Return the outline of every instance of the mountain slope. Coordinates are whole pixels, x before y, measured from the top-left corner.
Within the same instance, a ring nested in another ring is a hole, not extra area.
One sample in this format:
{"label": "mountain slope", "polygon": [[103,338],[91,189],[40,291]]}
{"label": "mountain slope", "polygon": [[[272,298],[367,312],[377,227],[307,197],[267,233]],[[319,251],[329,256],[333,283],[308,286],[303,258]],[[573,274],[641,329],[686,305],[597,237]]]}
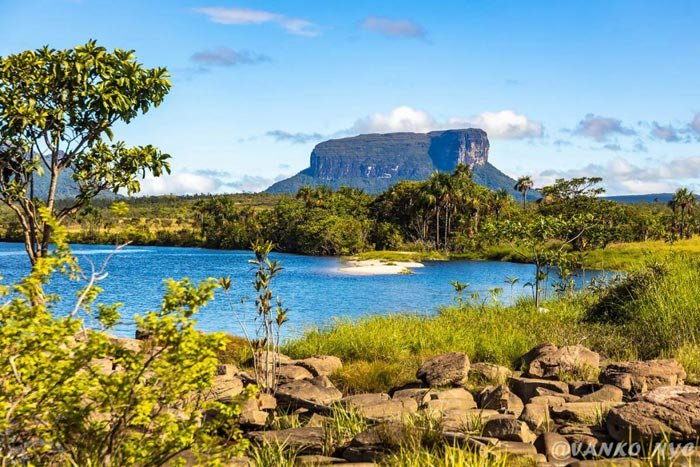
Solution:
{"label": "mountain slope", "polygon": [[294,193],[304,185],[316,186],[324,185],[334,189],[344,186],[359,188],[371,193],[380,193],[401,180],[425,180],[434,170],[451,171],[460,163],[468,164],[472,168],[474,181],[495,190],[503,188],[513,195],[520,196],[513,188],[515,181],[488,162],[489,142],[486,133],[479,129],[458,129],[426,133],[403,133],[371,134],[326,141],[318,144],[310,155],[310,167],[293,176],[272,185],[266,191],[270,193]]}

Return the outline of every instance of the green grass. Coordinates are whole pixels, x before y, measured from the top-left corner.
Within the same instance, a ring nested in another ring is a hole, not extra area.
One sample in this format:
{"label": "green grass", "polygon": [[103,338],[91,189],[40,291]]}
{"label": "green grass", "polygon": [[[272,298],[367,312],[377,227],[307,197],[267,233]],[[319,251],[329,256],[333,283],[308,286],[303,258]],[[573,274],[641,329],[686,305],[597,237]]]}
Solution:
{"label": "green grass", "polygon": [[352,257],[352,259],[363,260],[378,260],[386,262],[426,261],[431,260],[445,260],[449,259],[449,256],[440,251],[410,251],[378,250],[376,251],[369,251],[360,253]]}
{"label": "green grass", "polygon": [[623,271],[631,270],[639,267],[651,260],[665,258],[670,252],[700,258],[700,236],[690,239],[669,243],[662,241],[654,241],[627,243],[620,243],[608,245],[605,249],[598,249],[587,252],[585,261],[588,268],[597,269]]}
{"label": "green grass", "polygon": [[463,351],[473,360],[501,364],[515,369],[519,358],[534,346],[543,342],[552,342],[558,345],[581,344],[601,353],[603,358],[622,360],[674,356],[687,365],[689,374],[696,380],[700,374],[700,346],[697,340],[700,336],[700,259],[685,255],[669,255],[662,264],[652,265],[630,274],[618,284],[600,292],[587,292],[544,302],[545,312],[536,311],[531,301],[522,300],[512,306],[488,305],[468,305],[441,308],[436,314],[400,314],[368,316],[355,322],[340,320],[327,330],[308,330],[302,337],[285,344],[284,352],[295,358],[321,354],[336,355],[344,361],[344,368],[333,376],[336,383],[348,392],[384,391],[415,379],[415,372],[422,362],[430,356],[450,351]]}

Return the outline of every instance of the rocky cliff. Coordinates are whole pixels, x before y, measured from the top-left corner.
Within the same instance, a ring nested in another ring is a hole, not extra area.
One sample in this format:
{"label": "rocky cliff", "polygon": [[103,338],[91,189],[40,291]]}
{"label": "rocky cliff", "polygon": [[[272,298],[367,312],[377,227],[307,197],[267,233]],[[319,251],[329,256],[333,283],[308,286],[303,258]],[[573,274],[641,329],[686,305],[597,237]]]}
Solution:
{"label": "rocky cliff", "polygon": [[326,185],[335,189],[344,186],[360,188],[372,193],[379,193],[401,180],[424,180],[435,170],[451,171],[461,162],[473,168],[475,181],[493,189],[505,188],[511,192],[515,182],[488,162],[489,142],[486,132],[479,129],[455,129],[424,134],[412,133],[369,134],[326,141],[317,145],[311,153],[310,167],[290,178],[276,183],[266,190],[270,193],[293,193],[305,185]]}

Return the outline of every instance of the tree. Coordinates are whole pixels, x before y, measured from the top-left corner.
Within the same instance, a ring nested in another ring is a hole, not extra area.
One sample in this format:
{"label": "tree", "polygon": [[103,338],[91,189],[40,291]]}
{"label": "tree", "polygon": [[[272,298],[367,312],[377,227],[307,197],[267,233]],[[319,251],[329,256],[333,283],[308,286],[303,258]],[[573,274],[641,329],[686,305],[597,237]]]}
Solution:
{"label": "tree", "polygon": [[534,182],[530,176],[522,176],[518,178],[518,179],[514,187],[514,189],[522,194],[523,198],[523,209],[527,208],[526,207],[527,199],[527,194],[529,190],[533,188]]}
{"label": "tree", "polygon": [[675,216],[678,212],[680,215],[679,236],[689,238],[692,236],[690,226],[686,224],[686,215],[691,216],[695,205],[698,203],[694,193],[686,188],[679,188],[674,194],[672,198],[669,202],[669,204]]}
{"label": "tree", "polygon": [[[169,171],[168,156],[151,145],[130,147],[114,138],[113,128],[118,122],[127,123],[161,103],[171,87],[166,68],[146,68],[137,62],[134,52],[117,49],[110,53],[93,40],[82,46],[65,50],[57,50],[46,47],[0,58],[0,194],[0,200],[10,207],[22,226],[26,251],[33,266],[47,254],[52,228],[39,214],[40,207],[45,207],[51,217],[60,222],[88,203],[101,192],[125,190],[129,195],[140,190],[139,178],[149,173],[157,176]],[[60,209],[56,207],[56,192],[59,181],[70,175],[78,190],[76,198]],[[41,201],[33,196],[33,178],[44,174],[49,180],[48,194]]]}

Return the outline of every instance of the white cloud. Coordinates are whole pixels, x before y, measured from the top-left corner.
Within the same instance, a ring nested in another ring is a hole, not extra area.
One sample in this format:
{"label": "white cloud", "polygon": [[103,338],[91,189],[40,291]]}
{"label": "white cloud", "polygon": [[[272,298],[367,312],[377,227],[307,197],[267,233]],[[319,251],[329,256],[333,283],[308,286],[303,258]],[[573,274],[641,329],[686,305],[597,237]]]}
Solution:
{"label": "white cloud", "polygon": [[356,121],[346,133],[374,133],[397,132],[424,132],[456,128],[479,128],[485,130],[491,139],[518,139],[543,137],[544,129],[542,124],[531,120],[527,116],[519,114],[512,110],[504,110],[496,112],[485,112],[481,114],[469,117],[452,117],[442,122],[438,121],[425,111],[415,109],[408,106],[400,106],[385,114],[381,113],[375,113]]}
{"label": "white cloud", "polygon": [[580,121],[573,133],[582,136],[594,139],[599,142],[607,141],[610,136],[617,135],[635,135],[636,131],[631,128],[625,127],[620,119],[599,116],[592,114],[587,114],[584,119]]}
{"label": "white cloud", "polygon": [[193,172],[181,172],[159,177],[148,176],[141,181],[141,190],[136,196],[152,196],[173,194],[181,195],[225,193],[246,192],[259,192],[264,190],[272,184],[287,177],[281,174],[273,179],[259,176],[245,175],[235,178],[229,172],[213,170],[198,170]]}
{"label": "white cloud", "polygon": [[607,190],[607,194],[643,194],[675,191],[679,186],[687,186],[696,187],[700,186],[700,157],[688,157],[675,159],[646,166],[633,164],[623,158],[618,158],[611,160],[604,164],[590,164],[579,169],[561,170],[550,169],[543,171],[536,177],[536,181],[539,186],[550,184],[557,178],[592,177],[598,176],[603,178],[603,184]]}
{"label": "white cloud", "polygon": [[517,139],[542,137],[544,133],[544,129],[541,123],[531,121],[527,116],[517,113],[512,110],[503,110],[498,112],[485,112],[481,114],[464,119],[454,118],[447,121],[450,126],[468,126],[480,128],[486,131],[491,138],[498,139]]}
{"label": "white cloud", "polygon": [[195,12],[208,16],[209,20],[215,23],[229,25],[257,25],[269,23],[277,24],[291,34],[303,36],[317,36],[318,32],[314,24],[308,20],[297,18],[292,18],[285,15],[261,10],[241,8],[208,7],[194,9]]}
{"label": "white cloud", "polygon": [[390,37],[421,38],[425,36],[425,32],[419,24],[413,21],[404,19],[392,19],[373,16],[369,16],[361,24],[361,28],[371,31]]}

